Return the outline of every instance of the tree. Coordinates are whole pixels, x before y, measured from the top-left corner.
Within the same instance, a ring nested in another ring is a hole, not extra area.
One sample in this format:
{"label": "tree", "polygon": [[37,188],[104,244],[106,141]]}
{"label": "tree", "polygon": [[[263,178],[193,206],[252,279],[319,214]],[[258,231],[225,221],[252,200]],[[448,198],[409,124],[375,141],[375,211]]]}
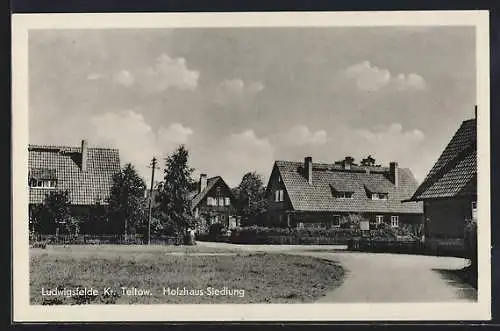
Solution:
{"label": "tree", "polygon": [[155,217],[159,219],[166,234],[178,234],[180,233],[187,234],[187,230],[194,225],[194,220],[191,213],[189,194],[193,185],[192,173],[194,169],[188,166],[189,153],[184,145],[180,145],[176,150],[165,158],[165,162],[164,179],[163,184],[159,190],[156,201],[158,205],[155,212]]}
{"label": "tree", "polygon": [[145,228],[146,214],[146,201],[144,194],[146,187],[145,181],[139,176],[132,164],[128,163],[124,167],[120,172],[113,176],[113,184],[111,189],[108,207],[108,212],[110,224],[110,232],[115,234],[120,233],[128,234],[137,232]]}
{"label": "tree", "polygon": [[243,177],[241,182],[234,192],[238,199],[238,211],[241,218],[241,224],[246,226],[249,225],[262,225],[264,220],[264,216],[267,209],[267,201],[265,198],[265,189],[261,175],[255,172],[248,172]]}
{"label": "tree", "polygon": [[78,232],[78,221],[71,215],[69,193],[68,191],[53,191],[48,194],[45,197],[44,203],[36,207],[33,212],[35,221],[35,232],[47,234],[55,234],[59,233],[70,234]]}

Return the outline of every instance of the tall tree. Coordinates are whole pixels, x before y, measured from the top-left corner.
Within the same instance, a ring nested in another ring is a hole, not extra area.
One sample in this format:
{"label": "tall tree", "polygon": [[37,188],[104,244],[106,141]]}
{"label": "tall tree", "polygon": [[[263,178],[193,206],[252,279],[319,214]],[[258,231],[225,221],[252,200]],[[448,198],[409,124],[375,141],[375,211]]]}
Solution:
{"label": "tall tree", "polygon": [[135,233],[143,229],[146,219],[146,200],[144,196],[146,185],[144,180],[140,177],[132,164],[127,163],[122,170],[113,177],[113,183],[109,200],[108,209],[110,225],[110,232],[115,233],[122,233],[126,234]]}
{"label": "tall tree", "polygon": [[180,145],[175,151],[167,156],[165,160],[164,180],[162,185],[158,192],[156,201],[158,205],[155,215],[160,219],[163,228],[165,232],[171,232],[164,234],[173,234],[172,232],[186,234],[189,227],[194,226],[194,220],[191,213],[189,194],[193,185],[192,173],[194,169],[188,166],[189,153],[184,145]]}
{"label": "tall tree", "polygon": [[242,225],[263,225],[264,217],[267,207],[267,202],[265,198],[265,189],[262,176],[255,172],[248,172],[243,177],[241,182],[235,191],[238,199],[238,208]]}

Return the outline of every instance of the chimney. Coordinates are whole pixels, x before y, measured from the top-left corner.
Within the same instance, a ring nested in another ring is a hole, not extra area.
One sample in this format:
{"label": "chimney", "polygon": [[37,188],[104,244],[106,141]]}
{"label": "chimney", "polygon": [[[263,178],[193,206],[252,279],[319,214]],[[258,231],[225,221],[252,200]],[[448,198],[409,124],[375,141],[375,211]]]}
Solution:
{"label": "chimney", "polygon": [[83,172],[87,171],[88,150],[88,147],[87,140],[82,140],[81,145],[81,171]]}
{"label": "chimney", "polygon": [[390,178],[393,183],[397,188],[398,186],[398,179],[399,181],[398,174],[398,163],[396,162],[390,162],[389,168]]}
{"label": "chimney", "polygon": [[200,192],[202,192],[207,186],[207,174],[200,174],[199,193]]}
{"label": "chimney", "polygon": [[304,162],[304,173],[305,177],[309,184],[312,184],[312,157],[305,157]]}
{"label": "chimney", "polygon": [[354,160],[352,157],[348,156],[346,156],[343,163],[344,167],[344,169],[349,170],[351,169],[351,166]]}

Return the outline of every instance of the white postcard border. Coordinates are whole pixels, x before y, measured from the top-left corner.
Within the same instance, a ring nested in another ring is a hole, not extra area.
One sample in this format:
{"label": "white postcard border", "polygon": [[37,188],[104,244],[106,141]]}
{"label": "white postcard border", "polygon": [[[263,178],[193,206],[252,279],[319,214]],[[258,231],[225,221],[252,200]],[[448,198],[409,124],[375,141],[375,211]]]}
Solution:
{"label": "white postcard border", "polygon": [[[17,322],[83,321],[350,321],[427,320],[487,320],[491,319],[490,160],[489,132],[490,128],[489,109],[489,16],[487,11],[450,11],[406,12],[295,12],[253,13],[174,13],[70,14],[13,14],[12,19],[12,115],[13,232],[13,320]],[[398,303],[356,304],[352,303],[332,304],[258,304],[162,305],[95,305],[73,306],[33,306],[29,304],[29,237],[27,223],[29,193],[26,179],[28,160],[28,30],[33,29],[177,28],[196,27],[279,27],[416,26],[430,26],[434,25],[459,26],[476,26],[477,72],[478,137],[478,218],[484,222],[479,221],[478,238],[479,271],[478,288],[478,301],[474,303]]]}

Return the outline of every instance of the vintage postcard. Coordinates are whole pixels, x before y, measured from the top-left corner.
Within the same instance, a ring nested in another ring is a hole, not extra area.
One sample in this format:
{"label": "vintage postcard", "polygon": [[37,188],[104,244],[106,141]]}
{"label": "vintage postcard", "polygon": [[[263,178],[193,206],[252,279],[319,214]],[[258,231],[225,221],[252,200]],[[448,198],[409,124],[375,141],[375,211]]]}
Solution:
{"label": "vintage postcard", "polygon": [[338,12],[94,14],[13,14],[13,299],[14,321],[379,321],[402,320],[489,320],[491,316],[489,131],[489,24],[487,11],[438,11],[430,12]]}

